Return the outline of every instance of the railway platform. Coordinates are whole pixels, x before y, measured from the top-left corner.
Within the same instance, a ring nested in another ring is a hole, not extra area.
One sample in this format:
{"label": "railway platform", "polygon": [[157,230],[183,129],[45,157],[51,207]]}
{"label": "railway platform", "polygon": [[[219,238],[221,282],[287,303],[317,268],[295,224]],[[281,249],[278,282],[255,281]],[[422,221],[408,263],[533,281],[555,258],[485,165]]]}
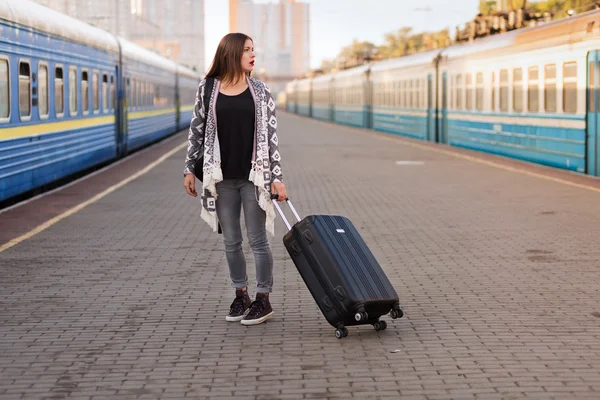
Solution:
{"label": "railway platform", "polygon": [[[281,242],[286,227],[277,217],[275,237],[271,237],[275,262],[272,304],[276,316],[262,325],[248,327],[224,321],[232,299],[221,235],[214,234],[200,218],[200,201],[185,194],[182,173],[187,131],[72,184],[0,212],[0,399],[351,399],[596,399],[600,397],[600,180],[593,178],[475,152],[311,120],[279,112],[279,132],[284,178],[290,198],[301,215],[323,213],[344,215],[353,221],[399,293],[404,318],[388,321],[387,330],[376,332],[371,326],[349,327],[349,335],[339,341],[319,310]],[[244,236],[251,296],[255,294],[252,255]]]}

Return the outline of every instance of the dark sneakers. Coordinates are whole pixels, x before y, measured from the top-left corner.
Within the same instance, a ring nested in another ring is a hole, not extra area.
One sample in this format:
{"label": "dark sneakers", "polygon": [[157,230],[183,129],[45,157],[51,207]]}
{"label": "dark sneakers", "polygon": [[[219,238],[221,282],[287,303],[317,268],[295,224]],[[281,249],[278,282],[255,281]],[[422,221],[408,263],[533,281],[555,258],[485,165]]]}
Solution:
{"label": "dark sneakers", "polygon": [[244,317],[251,304],[251,300],[247,292],[238,288],[236,291],[236,297],[230,307],[230,314],[226,317],[226,321],[233,322],[241,321]]}
{"label": "dark sneakers", "polygon": [[269,301],[269,296],[261,293],[257,293],[255,301],[251,303],[249,312],[241,321],[241,325],[256,325],[264,322],[273,316],[273,311]]}

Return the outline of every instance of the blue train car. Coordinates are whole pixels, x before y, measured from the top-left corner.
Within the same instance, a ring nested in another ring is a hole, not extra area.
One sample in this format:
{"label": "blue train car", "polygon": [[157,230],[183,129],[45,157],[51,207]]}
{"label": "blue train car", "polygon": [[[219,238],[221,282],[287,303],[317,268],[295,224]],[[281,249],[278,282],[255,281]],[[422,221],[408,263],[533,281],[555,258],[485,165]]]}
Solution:
{"label": "blue train car", "polygon": [[193,102],[190,98],[197,88],[200,77],[196,73],[116,36],[28,0],[0,0],[0,204],[17,197],[33,193],[46,185],[71,177],[107,163],[173,133],[189,124]]}
{"label": "blue train car", "polygon": [[106,32],[26,1],[0,1],[0,201],[112,159],[116,157],[116,135],[114,90],[118,59],[118,44],[115,37]]}
{"label": "blue train car", "polygon": [[296,97],[296,112],[300,115],[307,116],[311,117],[311,79],[305,79],[296,81],[295,89]]}
{"label": "blue train car", "polygon": [[134,150],[153,142],[172,133],[177,130],[176,91],[176,75],[177,67],[175,63],[125,40],[120,39],[123,57],[123,72],[125,88],[127,94],[127,136],[126,147],[128,151]]}
{"label": "blue train car", "polygon": [[[448,106],[444,113],[444,124],[446,128],[442,141],[451,145],[488,152],[509,157],[579,172],[586,172],[586,57],[589,51],[600,46],[597,35],[587,35],[587,24],[598,17],[599,13],[592,13],[595,17],[581,16],[573,20],[559,21],[538,27],[515,31],[447,49],[440,67],[443,82],[448,88]],[[554,38],[551,46],[540,45],[541,38]],[[585,36],[578,36],[578,32],[586,32]],[[574,37],[584,40],[573,41]]]}
{"label": "blue train car", "polygon": [[333,118],[334,122],[347,125],[359,127],[369,127],[370,98],[368,90],[368,73],[371,66],[367,65],[335,73],[332,77],[333,81],[334,100],[333,107]]}
{"label": "blue train car", "polygon": [[188,68],[178,65],[177,70],[178,84],[177,82],[178,103],[180,106],[178,130],[189,128],[193,113],[198,86],[198,74],[194,71]]}
{"label": "blue train car", "polygon": [[324,75],[314,78],[312,81],[312,117],[322,120],[328,121],[332,121],[333,117],[333,101],[332,97],[333,91],[333,83],[331,75]]}
{"label": "blue train car", "polygon": [[435,56],[436,52],[427,52],[410,57],[390,60],[374,64],[370,71],[370,81],[372,93],[372,128],[381,131],[426,140],[435,140],[435,105],[433,100],[436,87],[434,78],[436,73],[435,68],[431,61]]}
{"label": "blue train car", "polygon": [[[327,120],[323,82],[332,82],[331,100],[333,111],[332,122],[369,128],[424,140],[434,141],[592,175],[600,177],[600,96],[600,31],[596,28],[600,10],[594,10],[576,16],[448,47],[443,49],[386,60],[323,76],[312,78],[312,117]],[[292,91],[288,97],[293,99],[296,93]]]}
{"label": "blue train car", "polygon": [[295,92],[296,81],[291,81],[286,84],[286,111],[292,113],[296,113],[296,90]]}

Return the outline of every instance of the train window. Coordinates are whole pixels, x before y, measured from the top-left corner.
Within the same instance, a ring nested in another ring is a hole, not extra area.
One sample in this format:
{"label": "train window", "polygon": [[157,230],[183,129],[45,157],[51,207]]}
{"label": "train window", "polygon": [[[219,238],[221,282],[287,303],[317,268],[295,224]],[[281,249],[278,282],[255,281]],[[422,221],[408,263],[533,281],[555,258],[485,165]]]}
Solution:
{"label": "train window", "polygon": [[414,108],[421,108],[421,88],[420,81],[418,78],[415,82],[415,101]]}
{"label": "train window", "polygon": [[588,98],[588,102],[589,106],[588,111],[593,113],[595,109],[595,78],[596,70],[594,61],[589,63],[588,73],[589,75]]}
{"label": "train window", "polygon": [[432,81],[433,80],[429,79],[427,81],[427,99],[426,108],[431,109],[433,108],[433,88]]}
{"label": "train window", "polygon": [[404,108],[406,108],[407,104],[406,103],[406,81],[401,81],[401,106]]}
{"label": "train window", "polygon": [[54,86],[54,97],[55,115],[58,117],[62,117],[64,114],[64,86],[63,67],[55,67]]}
{"label": "train window", "polygon": [[131,88],[131,108],[134,109],[137,105],[137,83],[136,79],[132,79]]}
{"label": "train window", "polygon": [[48,78],[48,69],[47,65],[38,64],[38,112],[40,118],[47,118],[49,113],[49,103],[48,99],[49,95]]}
{"label": "train window", "polygon": [[523,72],[522,68],[517,68],[513,70],[513,110],[516,112],[523,112]]}
{"label": "train window", "polygon": [[77,85],[77,73],[75,67],[70,67],[69,72],[69,93],[70,111],[70,115],[73,116],[77,115],[78,111],[78,103],[77,92],[78,94]]}
{"label": "train window", "polygon": [[455,93],[454,84],[454,79],[449,79],[449,87],[447,97],[449,97],[450,101],[450,109],[454,109],[455,107],[455,96],[454,91]]}
{"label": "train window", "polygon": [[107,74],[103,74],[102,81],[102,98],[103,112],[107,112],[108,110],[108,106],[109,102],[108,97],[108,78]]}
{"label": "train window", "polygon": [[472,79],[472,75],[473,74],[469,73],[465,75],[466,90],[465,93],[465,101],[466,99],[465,109],[470,110],[473,108],[473,100]]}
{"label": "train window", "polygon": [[115,88],[114,77],[112,74],[110,77],[110,92],[111,106],[110,110],[113,111],[114,111],[117,101]]}
{"label": "train window", "polygon": [[98,112],[100,107],[99,100],[99,76],[98,72],[93,72],[92,79],[92,92],[93,110],[94,112]]}
{"label": "train window", "polygon": [[3,99],[0,102],[0,118],[5,119],[9,118],[10,114],[10,106],[9,77],[9,67],[8,60],[0,60],[0,99]]}
{"label": "train window", "polygon": [[456,101],[455,105],[456,109],[462,109],[463,107],[463,98],[462,100],[463,94],[463,88],[462,75],[457,75],[456,78],[456,83],[455,87],[456,93]]}
{"label": "train window", "polygon": [[491,80],[491,84],[492,88],[491,89],[491,110],[494,111],[496,110],[496,89],[495,72],[492,72]]}
{"label": "train window", "polygon": [[150,92],[151,94],[150,88],[151,84],[147,82],[146,81],[145,90],[145,106],[150,106]]}
{"label": "train window", "polygon": [[484,95],[483,78],[483,73],[480,72],[476,74],[476,109],[480,111],[483,110]]}
{"label": "train window", "polygon": [[539,112],[539,72],[538,67],[530,67],[528,70],[528,112]]}
{"label": "train window", "polygon": [[577,64],[574,62],[570,62],[563,65],[563,111],[566,113],[575,113],[577,110]]}
{"label": "train window", "polygon": [[422,107],[424,108],[428,108],[427,105],[427,100],[428,99],[427,92],[427,84],[428,80],[426,79],[422,79]]}
{"label": "train window", "polygon": [[[141,95],[140,100],[140,105],[144,107],[146,106],[146,82],[140,82],[141,87],[140,88]],[[309,94],[307,93],[306,93],[307,95]]]}
{"label": "train window", "polygon": [[544,68],[545,72],[544,81],[544,97],[545,111],[550,112],[557,112],[556,85],[556,65],[552,64],[553,65],[546,65]]}
{"label": "train window", "polygon": [[89,101],[89,79],[88,72],[84,70],[83,72],[82,70],[81,81],[82,103],[82,110],[84,115],[88,113],[89,113],[90,104]]}
{"label": "train window", "polygon": [[133,106],[132,102],[133,102],[131,87],[131,80],[129,77],[126,82],[126,100],[128,104],[128,108],[130,111]]}
{"label": "train window", "polygon": [[499,93],[500,97],[500,111],[507,112],[508,110],[508,83],[509,85],[508,70],[504,69],[500,71],[500,89]]}
{"label": "train window", "polygon": [[140,89],[141,83],[140,81],[136,79],[134,82],[135,98],[135,105],[138,109],[139,108],[141,104]]}
{"label": "train window", "polygon": [[19,102],[20,116],[26,118],[31,116],[31,75],[30,64],[27,62],[20,62],[19,67]]}

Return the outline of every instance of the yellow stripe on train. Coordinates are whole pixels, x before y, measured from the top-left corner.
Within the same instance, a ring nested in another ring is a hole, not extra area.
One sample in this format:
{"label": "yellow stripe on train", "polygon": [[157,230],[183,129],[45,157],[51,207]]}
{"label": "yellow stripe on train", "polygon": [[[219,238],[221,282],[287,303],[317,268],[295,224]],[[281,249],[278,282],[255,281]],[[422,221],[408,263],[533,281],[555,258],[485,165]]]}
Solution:
{"label": "yellow stripe on train", "polygon": [[[115,123],[115,118],[112,114],[108,116],[94,117],[72,120],[43,123],[16,127],[0,128],[0,140],[14,139],[15,138],[41,135],[69,130],[95,127]],[[175,108],[168,109],[136,112],[128,114],[128,119],[137,119],[163,115],[176,112]],[[181,112],[190,111],[194,109],[194,105],[181,106]]]}
{"label": "yellow stripe on train", "polygon": [[90,118],[65,121],[61,121],[45,123],[0,129],[0,140],[12,139],[21,137],[41,135],[69,130],[84,128],[89,128],[109,124],[114,124],[115,120],[115,116],[111,115],[110,116],[94,117]]}
{"label": "yellow stripe on train", "polygon": [[[131,112],[128,113],[128,119],[135,119],[151,117],[155,116],[164,115],[177,112],[175,108],[171,108],[167,109],[164,109],[147,111]],[[194,109],[194,105],[189,105],[180,107],[180,112],[185,112],[190,111]]]}

